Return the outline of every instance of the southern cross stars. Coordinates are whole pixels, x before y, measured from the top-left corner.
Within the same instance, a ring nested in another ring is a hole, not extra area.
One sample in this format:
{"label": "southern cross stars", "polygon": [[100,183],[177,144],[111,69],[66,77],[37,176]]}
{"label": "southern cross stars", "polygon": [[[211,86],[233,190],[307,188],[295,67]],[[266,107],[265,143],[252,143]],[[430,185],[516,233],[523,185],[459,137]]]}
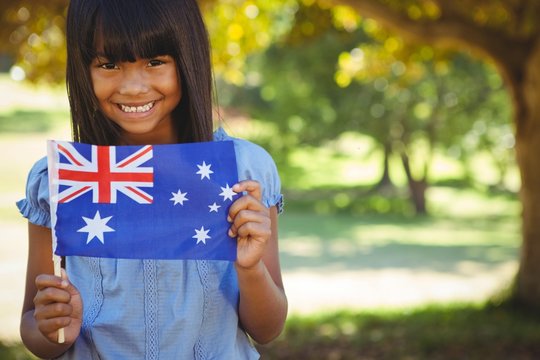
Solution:
{"label": "southern cross stars", "polygon": [[190,199],[186,198],[187,192],[183,193],[182,193],[180,189],[179,189],[177,193],[172,192],[170,193],[174,196],[170,199],[169,200],[174,202],[173,206],[174,205],[178,204],[178,203],[183,206],[184,205],[183,202],[188,200]]}
{"label": "southern cross stars", "polygon": [[210,174],[212,174],[214,172],[210,169],[211,165],[212,164],[206,164],[204,160],[202,164],[203,165],[197,165],[197,166],[199,169],[199,171],[195,173],[201,175],[201,180],[205,178],[205,177],[209,179],[210,179]]}
{"label": "southern cross stars", "polygon": [[104,232],[114,232],[115,230],[106,225],[108,221],[113,217],[111,216],[105,218],[101,218],[99,211],[97,211],[93,219],[82,216],[83,220],[88,224],[76,232],[88,232],[87,239],[87,245],[95,236],[104,245]]}
{"label": "southern cross stars", "polygon": [[[194,229],[194,234],[192,238],[196,239],[196,244],[201,243],[205,245],[207,244],[207,240],[212,238],[209,234],[211,230],[210,228],[206,229],[203,225],[198,229]],[[202,182],[205,178],[213,182],[210,175],[215,173],[211,169],[212,164],[207,164],[204,160],[201,164],[196,164],[199,170],[194,174],[199,175]],[[173,201],[174,205],[179,204],[184,205],[184,202],[189,200],[186,195],[189,193],[183,192],[179,189],[176,193],[172,192],[172,197],[169,201]],[[221,192],[219,196],[223,197],[223,203],[228,200],[233,201],[233,197],[237,195],[227,183],[225,187],[221,187]],[[207,205],[209,213],[216,212],[214,213],[219,213],[222,206],[215,202],[211,204]],[[191,191],[191,196],[193,203],[190,202],[190,206],[198,204],[202,201],[197,198],[198,194],[197,191],[209,191],[207,190],[196,190],[195,192]],[[204,186],[200,189],[206,189]],[[215,186],[219,186],[216,182]]]}
{"label": "southern cross stars", "polygon": [[235,197],[236,193],[228,186],[230,185],[226,184],[226,187],[221,187],[222,192],[218,195],[223,196],[223,201],[227,200],[231,200],[231,202],[234,195]]}
{"label": "southern cross stars", "polygon": [[211,230],[205,230],[203,225],[200,230],[195,229],[195,233],[197,233],[191,238],[196,238],[197,240],[197,244],[201,242],[205,244],[206,244],[206,239],[210,239],[211,238],[208,234],[208,232]]}

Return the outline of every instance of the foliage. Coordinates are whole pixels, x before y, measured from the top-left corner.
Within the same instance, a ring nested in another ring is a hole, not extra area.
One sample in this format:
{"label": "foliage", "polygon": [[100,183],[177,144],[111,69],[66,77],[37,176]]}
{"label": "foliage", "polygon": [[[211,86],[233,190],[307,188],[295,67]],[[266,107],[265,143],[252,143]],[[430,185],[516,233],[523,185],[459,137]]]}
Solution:
{"label": "foliage", "polygon": [[[430,48],[406,47],[392,36],[381,42],[381,34],[373,30],[373,24],[362,22],[346,28],[335,25],[335,12],[312,5],[299,7],[292,30],[283,41],[272,46],[265,52],[248,60],[245,87],[232,87],[222,84],[220,91],[222,104],[243,108],[248,114],[270,124],[267,139],[261,139],[278,157],[281,167],[289,167],[291,151],[299,146],[319,146],[333,140],[346,131],[362,133],[374,139],[378,150],[384,149],[397,154],[405,153],[411,158],[417,178],[426,177],[434,151],[442,152],[466,163],[476,151],[483,150],[495,153],[500,164],[502,179],[511,160],[513,141],[509,121],[510,105],[501,80],[491,67],[462,55],[435,52]],[[303,34],[310,28],[306,23],[311,23],[317,33]],[[303,43],[299,40],[302,36],[307,37]],[[500,138],[508,139],[501,143]]]}
{"label": "foliage", "polygon": [[[65,78],[65,59],[66,55],[64,34],[65,12],[68,0],[21,0],[14,2],[3,1],[0,6],[0,38],[9,40],[0,43],[0,50],[12,55],[20,69],[24,72],[26,78],[32,81],[59,82]],[[20,79],[24,75],[16,74]]]}
{"label": "foliage", "polygon": [[295,0],[289,0],[277,2],[273,1],[251,0],[247,1],[237,0],[223,0],[219,1],[202,1],[205,19],[211,39],[213,62],[215,72],[231,83],[239,85],[244,84],[246,80],[243,67],[248,54],[256,53],[266,48],[284,33],[288,31],[295,9]]}
{"label": "foliage", "polygon": [[[510,125],[511,107],[506,90],[500,77],[490,63],[483,63],[473,60],[465,54],[458,54],[428,46],[407,43],[400,37],[389,33],[374,21],[367,19],[362,27],[376,42],[368,44],[361,44],[350,51],[340,54],[335,80],[340,86],[347,87],[354,81],[373,84],[376,89],[384,93],[381,101],[372,104],[371,112],[379,113],[379,117],[387,117],[388,133],[393,142],[394,151],[413,154],[412,148],[418,148],[418,139],[422,153],[426,154],[417,169],[429,169],[433,150],[437,147],[467,164],[471,155],[481,150],[494,154],[493,160],[500,169],[500,179],[504,178],[508,165],[512,162],[514,141]],[[426,18],[433,18],[439,12],[428,3],[423,3]],[[415,177],[428,177],[426,173]]]}
{"label": "foliage", "polygon": [[[62,83],[65,78],[65,18],[69,0],[17,0],[15,1],[5,1],[0,4],[0,37],[9,41],[0,43],[0,51],[10,55],[17,67],[16,77],[22,79],[23,77],[32,82]],[[212,53],[215,70],[231,83],[241,84],[245,81],[242,69],[247,54],[256,52],[269,46],[278,36],[287,31],[296,8],[296,0],[279,1],[281,2],[256,0],[245,1],[235,0],[200,0],[209,32],[213,49]]]}
{"label": "foliage", "polygon": [[[348,4],[366,17],[373,18],[380,24],[411,42],[434,45],[438,48],[468,49],[483,57],[487,56],[497,63],[501,72],[508,76],[515,76],[514,71],[519,71],[523,64],[522,62],[540,32],[540,27],[537,20],[540,9],[540,3],[523,0],[512,1],[488,0],[436,0],[409,0],[405,1],[389,0],[339,0],[336,2]],[[511,44],[513,52],[507,51]]]}
{"label": "foliage", "polygon": [[413,215],[414,212],[405,192],[401,190],[394,189],[383,192],[377,192],[365,187],[346,188],[340,187],[329,187],[309,190],[293,190],[289,189],[284,192],[285,197],[287,200],[287,207],[296,210],[309,212],[313,211],[323,214],[346,214],[363,215],[367,214],[406,215]]}

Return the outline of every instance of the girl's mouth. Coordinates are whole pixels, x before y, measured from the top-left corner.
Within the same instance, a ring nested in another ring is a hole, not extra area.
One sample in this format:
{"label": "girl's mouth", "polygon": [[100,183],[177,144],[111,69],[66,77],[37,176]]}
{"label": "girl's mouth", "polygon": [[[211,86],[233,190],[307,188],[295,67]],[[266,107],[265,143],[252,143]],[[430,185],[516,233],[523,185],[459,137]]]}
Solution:
{"label": "girl's mouth", "polygon": [[122,104],[118,104],[120,110],[126,113],[142,113],[147,112],[152,109],[156,101],[152,101],[148,103],[140,106],[130,106]]}

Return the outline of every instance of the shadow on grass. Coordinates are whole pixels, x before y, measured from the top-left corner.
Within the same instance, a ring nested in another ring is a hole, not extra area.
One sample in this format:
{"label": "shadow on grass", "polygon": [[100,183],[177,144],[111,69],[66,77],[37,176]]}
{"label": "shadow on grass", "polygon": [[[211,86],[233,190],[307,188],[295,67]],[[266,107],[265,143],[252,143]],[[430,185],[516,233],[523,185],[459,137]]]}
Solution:
{"label": "shadow on grass", "polygon": [[517,260],[517,250],[513,248],[507,248],[499,246],[437,246],[402,244],[388,244],[379,246],[373,246],[368,250],[354,250],[347,253],[332,254],[328,248],[322,247],[318,256],[301,256],[290,254],[286,251],[280,252],[280,257],[284,270],[293,270],[297,268],[318,270],[316,271],[337,270],[373,270],[392,269],[425,270],[456,274],[460,273],[462,265],[466,262],[475,263],[479,271],[487,271],[508,261]]}
{"label": "shadow on grass", "polygon": [[359,313],[355,312],[343,312],[305,317],[293,317],[288,320],[285,330],[279,338],[271,344],[258,347],[264,360],[291,359],[305,359],[316,360],[321,359],[350,360],[374,359],[378,360],[411,359],[441,360],[452,359],[529,360],[540,358],[540,315],[501,307],[479,307],[464,305],[440,306],[402,312]]}
{"label": "shadow on grass", "polygon": [[45,132],[51,129],[53,125],[53,121],[51,116],[51,112],[47,111],[35,111],[17,110],[12,113],[0,115],[0,133],[16,133]]}
{"label": "shadow on grass", "polygon": [[411,218],[392,216],[371,216],[335,215],[329,216],[290,212],[280,220],[280,259],[284,270],[289,271],[301,268],[314,271],[341,270],[378,270],[388,268],[397,269],[426,270],[459,274],[464,263],[474,264],[478,270],[487,271],[507,262],[517,260],[519,239],[516,220],[508,217],[491,217],[459,219],[441,218]]}

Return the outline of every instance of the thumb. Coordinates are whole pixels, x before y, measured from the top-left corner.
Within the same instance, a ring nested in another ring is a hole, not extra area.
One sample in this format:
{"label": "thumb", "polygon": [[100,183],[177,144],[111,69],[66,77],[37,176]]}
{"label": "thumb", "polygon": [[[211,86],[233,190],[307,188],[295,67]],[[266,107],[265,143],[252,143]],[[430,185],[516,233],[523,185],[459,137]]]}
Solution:
{"label": "thumb", "polygon": [[232,187],[233,191],[238,193],[246,191],[249,195],[260,201],[262,200],[262,190],[261,185],[258,181],[252,180],[243,180],[236,184]]}

